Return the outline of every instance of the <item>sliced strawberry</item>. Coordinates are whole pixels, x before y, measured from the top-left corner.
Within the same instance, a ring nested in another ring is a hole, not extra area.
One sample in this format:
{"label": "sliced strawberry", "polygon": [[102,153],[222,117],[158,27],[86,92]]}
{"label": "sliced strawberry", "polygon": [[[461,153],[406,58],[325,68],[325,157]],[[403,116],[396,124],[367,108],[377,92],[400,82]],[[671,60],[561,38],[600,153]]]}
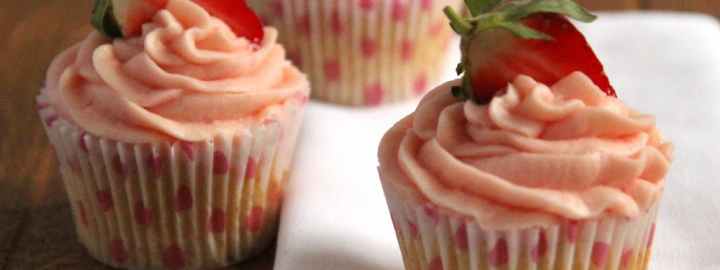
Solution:
{"label": "sliced strawberry", "polygon": [[587,75],[605,92],[610,96],[617,96],[608,79],[600,62],[582,34],[577,29],[567,18],[561,15],[548,13],[533,14],[522,22],[527,26],[551,37],[553,40],[531,39],[525,39],[503,29],[496,29],[475,34],[470,42],[468,52],[467,71],[471,77],[471,84],[476,96],[480,98],[488,98],[493,96],[495,92],[503,88],[517,76],[522,74],[530,76],[540,82],[547,84],[553,84],[573,72],[580,71]]}
{"label": "sliced strawberry", "polygon": [[140,34],[142,30],[142,25],[151,20],[159,10],[163,9],[169,0],[113,0],[113,4],[115,16],[121,23],[123,34],[126,36],[132,36]]}
{"label": "sliced strawberry", "polygon": [[142,25],[153,18],[157,11],[165,7],[168,0],[95,0],[95,6],[92,17],[92,22],[98,30],[110,37],[116,38],[119,37],[129,37],[141,33]]}
{"label": "sliced strawberry", "polygon": [[124,36],[132,36],[140,34],[143,24],[151,20],[157,12],[166,6],[168,0],[113,0],[113,12],[117,21],[121,27]]}
{"label": "sliced strawberry", "polygon": [[607,95],[617,97],[605,73],[602,65],[584,37],[566,17],[585,22],[591,22],[597,18],[572,0],[501,1],[497,0],[465,0],[471,17],[464,17],[450,7],[444,9],[454,31],[462,36],[462,62],[458,67],[458,74],[464,73],[463,85],[452,88],[454,96],[464,99],[471,98],[478,102],[487,102],[499,91],[503,90],[516,76],[525,74],[540,82],[551,85],[573,72],[580,71],[589,76]]}
{"label": "sliced strawberry", "polygon": [[259,17],[253,10],[249,8],[244,0],[193,0],[197,3],[202,6],[212,15],[223,21],[230,26],[237,36],[246,38],[254,43],[258,43],[262,41],[264,37],[263,25]]}
{"label": "sliced strawberry", "polygon": [[[98,30],[110,37],[116,38],[123,37],[130,37],[140,34],[143,24],[151,20],[156,13],[167,5],[168,0],[95,0],[95,6],[93,13],[92,22]],[[246,4],[244,0],[195,0],[193,1],[204,8],[212,15],[227,23],[230,27],[238,36],[246,38],[253,42],[258,43],[263,40],[264,34],[263,26],[259,18]]]}

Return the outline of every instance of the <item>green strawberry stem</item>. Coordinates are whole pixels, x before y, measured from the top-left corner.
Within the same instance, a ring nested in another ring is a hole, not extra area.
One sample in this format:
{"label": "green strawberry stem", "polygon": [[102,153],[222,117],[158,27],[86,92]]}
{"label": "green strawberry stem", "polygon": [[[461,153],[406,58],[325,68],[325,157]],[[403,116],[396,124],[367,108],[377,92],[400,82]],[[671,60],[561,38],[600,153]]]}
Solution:
{"label": "green strawberry stem", "polygon": [[113,8],[111,0],[95,0],[94,7],[92,12],[91,23],[98,31],[111,38],[122,38],[123,34],[121,28],[113,14]]}
{"label": "green strawberry stem", "polygon": [[454,10],[452,7],[448,6],[443,9],[443,10],[446,15],[450,20],[450,24],[455,32],[461,35],[465,35],[469,33],[473,29],[473,25]]}
{"label": "green strawberry stem", "polygon": [[450,25],[462,38],[461,47],[463,54],[461,63],[457,67],[458,76],[464,74],[462,85],[452,89],[452,94],[460,99],[472,99],[480,103],[486,102],[486,100],[476,100],[467,72],[469,64],[468,53],[470,41],[474,38],[475,34],[493,29],[503,29],[511,32],[517,36],[526,39],[553,40],[549,35],[535,30],[523,24],[524,19],[534,14],[541,13],[554,13],[564,15],[582,22],[591,22],[597,19],[594,15],[572,0],[514,0],[509,1],[493,0],[464,0],[470,12],[470,17],[464,17],[448,5],[443,11],[450,20]]}

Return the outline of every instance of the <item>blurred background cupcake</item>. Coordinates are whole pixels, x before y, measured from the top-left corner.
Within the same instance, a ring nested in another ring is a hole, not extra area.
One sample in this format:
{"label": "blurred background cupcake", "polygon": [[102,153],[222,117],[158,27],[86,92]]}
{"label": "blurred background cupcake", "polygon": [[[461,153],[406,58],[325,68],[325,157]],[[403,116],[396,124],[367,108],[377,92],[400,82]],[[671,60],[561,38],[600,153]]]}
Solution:
{"label": "blurred background cupcake", "polygon": [[374,106],[386,103],[400,101],[421,95],[430,87],[434,86],[446,65],[444,64],[450,41],[453,37],[447,21],[441,10],[446,6],[460,6],[462,0],[328,0],[316,1],[294,0],[249,0],[250,5],[264,18],[265,22],[280,30],[280,42],[287,48],[289,57],[309,76],[313,89],[312,98],[339,104],[361,106]]}

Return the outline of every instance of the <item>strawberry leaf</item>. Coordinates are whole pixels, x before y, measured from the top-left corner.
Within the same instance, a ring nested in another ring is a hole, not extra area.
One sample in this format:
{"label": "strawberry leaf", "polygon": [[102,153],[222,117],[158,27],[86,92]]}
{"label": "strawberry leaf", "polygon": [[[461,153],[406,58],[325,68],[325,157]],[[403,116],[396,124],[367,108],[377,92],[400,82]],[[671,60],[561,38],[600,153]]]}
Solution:
{"label": "strawberry leaf", "polygon": [[552,40],[552,37],[546,34],[533,29],[521,23],[517,22],[504,22],[499,24],[499,26],[506,29],[510,31],[514,34],[520,37],[527,39]]}
{"label": "strawberry leaf", "polygon": [[455,32],[461,35],[465,35],[470,33],[472,31],[473,27],[468,20],[464,18],[459,14],[451,7],[447,5],[443,10],[446,15],[449,19],[450,25]]}
{"label": "strawberry leaf", "polygon": [[122,31],[116,19],[113,14],[113,9],[111,0],[95,0],[94,7],[92,13],[91,19],[91,23],[98,31],[111,38],[119,38],[123,37]]}
{"label": "strawberry leaf", "polygon": [[534,0],[528,3],[512,5],[507,8],[507,13],[510,20],[518,20],[536,13],[540,13],[544,12],[561,14],[582,22],[593,22],[597,17],[572,0]]}
{"label": "strawberry leaf", "polygon": [[472,16],[476,16],[478,15],[489,11],[496,7],[501,1],[502,0],[465,0],[466,5],[468,8]]}

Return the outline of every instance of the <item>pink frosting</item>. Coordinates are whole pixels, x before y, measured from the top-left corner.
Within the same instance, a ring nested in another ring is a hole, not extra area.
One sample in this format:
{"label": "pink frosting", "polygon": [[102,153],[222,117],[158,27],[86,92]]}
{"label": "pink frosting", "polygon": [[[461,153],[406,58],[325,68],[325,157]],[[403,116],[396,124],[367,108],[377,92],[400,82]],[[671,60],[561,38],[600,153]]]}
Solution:
{"label": "pink frosting", "polygon": [[188,0],[171,0],[165,8],[157,13],[152,22],[144,24],[142,36],[126,39],[109,40],[96,32],[92,33],[83,41],[59,55],[52,64],[48,72],[45,91],[51,104],[61,115],[94,134],[114,139],[132,142],[146,142],[171,138],[188,141],[202,141],[223,133],[238,132],[275,114],[291,102],[301,102],[308,97],[309,85],[304,75],[286,60],[284,49],[276,43],[277,31],[271,28],[265,28],[265,39],[259,44],[237,37],[224,22],[209,15],[204,9]]}
{"label": "pink frosting", "polygon": [[578,72],[570,75],[549,88],[526,76],[519,76],[503,94],[496,96],[488,105],[479,105],[471,101],[459,102],[450,95],[449,87],[459,82],[450,82],[430,93],[420,104],[416,112],[398,123],[384,138],[380,148],[381,174],[383,179],[441,207],[475,218],[479,223],[489,228],[508,229],[548,225],[562,218],[577,220],[592,219],[609,213],[630,218],[639,216],[655,204],[662,192],[665,177],[670,165],[672,146],[664,140],[656,128],[654,117],[638,113],[624,106],[619,100],[607,96],[584,74]]}

